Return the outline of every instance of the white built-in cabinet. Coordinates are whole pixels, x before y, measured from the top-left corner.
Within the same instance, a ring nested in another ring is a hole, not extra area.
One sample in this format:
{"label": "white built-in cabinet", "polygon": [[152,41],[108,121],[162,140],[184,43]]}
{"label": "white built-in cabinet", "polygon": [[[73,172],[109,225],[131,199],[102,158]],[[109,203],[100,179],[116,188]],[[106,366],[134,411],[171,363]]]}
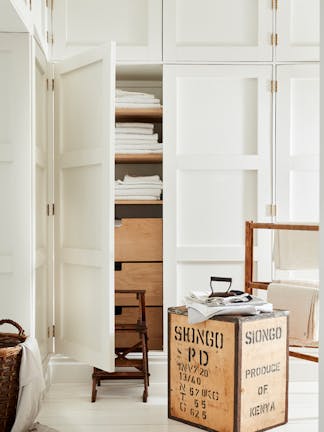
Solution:
{"label": "white built-in cabinet", "polygon": [[255,61],[272,61],[272,50],[271,37],[273,30],[273,11],[270,0],[253,1],[249,0],[163,0],[163,34],[164,62],[176,62]]}
{"label": "white built-in cabinet", "polygon": [[53,26],[54,43],[53,48],[53,59],[62,59],[90,48],[112,40],[117,42],[117,61],[162,62],[162,0],[61,0],[54,3]]}
{"label": "white built-in cabinet", "polygon": [[[176,286],[171,303],[181,304],[185,292],[209,286],[209,276],[216,275],[233,277],[233,286],[237,289],[242,289],[244,253],[244,220],[257,220],[270,221],[268,208],[272,201],[271,173],[272,123],[272,95],[271,91],[272,65],[190,65],[166,65],[164,69],[164,157],[165,161],[164,190],[165,201],[164,208],[165,252],[168,259],[165,264],[165,286]],[[258,253],[262,277],[269,277],[266,273],[269,256],[266,252],[267,248],[263,246]]]}
{"label": "white built-in cabinet", "polygon": [[277,65],[278,90],[276,98],[276,135],[275,158],[275,189],[277,209],[277,220],[282,222],[289,221],[318,223],[319,219],[319,155],[320,151],[319,126],[319,65],[313,64],[304,64],[300,65]]}
{"label": "white built-in cabinet", "polygon": [[[113,370],[114,322],[114,211],[113,192],[114,170],[113,139],[115,70],[113,50],[109,48],[110,39],[117,40],[117,60],[123,64],[123,87],[133,89],[134,78],[141,80],[141,69],[161,68],[163,35],[163,255],[164,347],[167,340],[167,307],[183,303],[183,297],[189,290],[208,287],[210,275],[233,277],[233,288],[242,289],[244,276],[244,223],[248,218],[260,221],[318,221],[319,150],[318,121],[318,1],[284,0],[237,1],[221,0],[148,0],[90,1],[62,0],[53,2],[53,56],[47,60],[30,35],[43,34],[43,1],[35,2],[32,30],[27,26],[28,33],[0,33],[0,294],[0,316],[18,320],[28,333],[37,335],[43,357],[52,350],[53,296],[53,276],[55,272],[55,297],[56,351],[108,370]],[[31,7],[23,0],[6,0],[0,19],[0,31],[20,32],[21,10]],[[269,236],[262,234],[257,237],[255,255],[259,280],[267,280],[271,275],[271,249]],[[52,90],[51,59],[56,59],[54,86]],[[156,84],[146,83],[148,90]],[[53,177],[55,181],[55,198],[53,194]],[[55,129],[54,153],[52,140]]]}

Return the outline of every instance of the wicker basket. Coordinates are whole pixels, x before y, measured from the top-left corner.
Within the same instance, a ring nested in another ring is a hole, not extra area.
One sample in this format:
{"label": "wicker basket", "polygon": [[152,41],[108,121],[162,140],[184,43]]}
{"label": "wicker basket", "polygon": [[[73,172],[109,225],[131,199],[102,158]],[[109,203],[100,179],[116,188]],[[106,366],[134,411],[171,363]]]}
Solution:
{"label": "wicker basket", "polygon": [[22,349],[19,344],[25,341],[26,337],[23,330],[20,325],[13,321],[8,319],[0,320],[0,325],[6,323],[11,324],[17,328],[19,333],[18,334],[10,333],[0,333],[0,432],[8,432],[10,431],[15,420],[19,386],[19,372],[22,353]]}

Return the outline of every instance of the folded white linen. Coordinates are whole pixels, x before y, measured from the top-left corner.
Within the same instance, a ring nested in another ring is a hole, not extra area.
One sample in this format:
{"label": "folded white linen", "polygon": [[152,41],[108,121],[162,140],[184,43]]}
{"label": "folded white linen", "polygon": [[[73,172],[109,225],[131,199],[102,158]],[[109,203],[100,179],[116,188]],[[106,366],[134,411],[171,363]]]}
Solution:
{"label": "folded white linen", "polygon": [[115,98],[115,102],[118,103],[134,103],[139,104],[143,103],[144,104],[148,103],[153,104],[160,104],[160,99],[154,98],[147,98],[135,96],[131,97],[119,97]]}
{"label": "folded white linen", "polygon": [[140,195],[144,196],[151,196],[160,197],[161,193],[161,188],[160,190],[156,190],[143,188],[139,188],[135,189],[115,189],[115,194],[117,194],[119,196],[128,196],[126,195],[132,196],[136,196]]}
{"label": "folded white linen", "polygon": [[138,141],[136,140],[142,141],[157,142],[158,140],[158,134],[156,133],[148,135],[142,134],[131,134],[133,135],[123,133],[119,133],[116,137],[116,140],[121,141],[119,142],[126,141]]}
{"label": "folded white linen", "polygon": [[187,296],[185,300],[188,311],[188,320],[189,324],[193,324],[201,322],[207,320],[212,317],[219,315],[234,315],[238,314],[243,315],[254,315],[258,314],[262,312],[272,312],[273,308],[271,303],[262,300],[255,297],[254,296],[252,302],[247,302],[231,304],[227,304],[218,306],[212,306],[198,302]]}
{"label": "folded white linen", "polygon": [[160,104],[150,103],[142,103],[124,102],[116,102],[115,106],[121,108],[160,108],[161,106]]}
{"label": "folded white linen", "polygon": [[115,195],[115,199],[118,200],[149,200],[159,200],[159,198],[155,196],[137,195],[139,196],[127,196]]}
{"label": "folded white linen", "polygon": [[123,148],[144,149],[153,148],[158,149],[162,148],[162,143],[145,141],[139,141],[139,139],[136,143],[132,141],[120,141],[116,140],[115,145],[115,147]]}
{"label": "folded white linen", "polygon": [[130,183],[145,184],[155,183],[163,185],[162,184],[162,182],[159,176],[160,175],[144,176],[135,176],[125,175],[123,180],[125,184],[126,183]]}
{"label": "folded white linen", "polygon": [[156,190],[161,190],[162,188],[161,184],[157,183],[148,183],[140,184],[140,185],[136,183],[131,184],[122,182],[121,180],[116,180],[115,183],[115,189],[126,190],[124,189],[130,190],[142,188],[149,189],[153,191]]}
{"label": "folded white linen", "polygon": [[287,270],[310,269],[319,268],[319,233],[316,231],[281,230],[275,230],[274,246],[274,250],[273,252],[275,265],[276,269]]}
{"label": "folded white linen", "polygon": [[126,129],[131,128],[150,129],[152,129],[153,131],[154,125],[155,124],[149,123],[131,122],[116,122],[115,126],[118,128]]}
{"label": "folded white linen", "polygon": [[275,309],[285,309],[290,311],[289,324],[289,336],[290,344],[304,346],[318,341],[318,322],[319,304],[318,306],[319,292],[318,287],[314,286],[310,286],[304,283],[304,285],[296,284],[286,281],[286,283],[271,282],[268,287],[268,301],[273,303]]}
{"label": "folded white linen", "polygon": [[121,134],[125,134],[129,135],[138,134],[142,136],[145,135],[153,135],[153,129],[149,128],[129,127],[125,128],[121,127],[115,127],[115,133],[117,137]]}
{"label": "folded white linen", "polygon": [[115,152],[121,154],[146,154],[157,153],[161,153],[163,152],[162,149],[133,149],[128,147],[124,149],[116,148]]}
{"label": "folded white linen", "polygon": [[19,376],[19,390],[16,415],[15,422],[10,432],[22,432],[31,427],[38,414],[45,387],[40,353],[36,339],[28,336],[24,343],[21,344],[22,348],[22,355]]}
{"label": "folded white linen", "polygon": [[120,89],[116,89],[116,93],[115,91],[116,97],[121,97],[136,96],[148,98],[150,98],[154,97],[154,95],[147,93],[142,92],[128,91]]}

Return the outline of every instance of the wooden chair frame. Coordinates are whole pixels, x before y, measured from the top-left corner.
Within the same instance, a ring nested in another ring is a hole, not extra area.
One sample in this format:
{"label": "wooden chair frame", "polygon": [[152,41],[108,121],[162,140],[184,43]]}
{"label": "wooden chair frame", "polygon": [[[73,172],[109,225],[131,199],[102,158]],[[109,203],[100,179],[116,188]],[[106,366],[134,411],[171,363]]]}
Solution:
{"label": "wooden chair frame", "polygon": [[[260,289],[267,290],[270,282],[253,281],[253,258],[254,230],[257,229],[282,230],[289,230],[312,231],[319,231],[319,225],[297,224],[264,223],[256,223],[252,221],[246,221],[245,226],[245,292],[252,294],[253,289]],[[318,357],[310,354],[305,354],[293,351],[289,351],[290,356],[315,362],[318,362]]]}

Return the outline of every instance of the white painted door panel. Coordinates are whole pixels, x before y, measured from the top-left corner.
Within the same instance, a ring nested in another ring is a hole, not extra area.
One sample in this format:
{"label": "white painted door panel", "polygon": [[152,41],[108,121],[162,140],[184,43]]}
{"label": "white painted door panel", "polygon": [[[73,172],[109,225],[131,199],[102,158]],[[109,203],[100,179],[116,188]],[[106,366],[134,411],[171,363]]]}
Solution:
{"label": "white painted door panel", "polygon": [[272,30],[272,17],[273,13],[270,1],[266,0],[199,0],[163,0],[163,57],[165,62],[184,61],[195,62],[236,61],[251,61],[272,60],[271,34]]}
{"label": "white painted door panel", "polygon": [[31,40],[28,34],[17,34],[1,33],[0,38],[0,197],[0,314],[1,318],[10,318],[20,323],[28,334],[34,334],[33,312],[31,308],[33,293],[33,261],[32,212],[32,143],[31,126],[32,122],[31,111],[31,77],[30,62]]}
{"label": "white painted door panel", "polygon": [[[266,211],[267,204],[271,203],[271,147],[272,125],[271,121],[272,101],[270,86],[272,75],[272,66],[231,65],[185,66],[164,66],[164,253],[167,258],[164,267],[165,301],[167,305],[183,303],[183,295],[192,289],[208,289],[210,275],[233,276],[233,288],[243,289],[244,261],[244,236],[245,220],[269,221]],[[259,277],[268,278],[270,270],[270,245],[268,235],[258,237],[258,245],[262,244],[262,248],[256,248],[256,257],[259,263]]]}
{"label": "white painted door panel", "polygon": [[276,59],[280,61],[319,61],[320,27],[320,0],[285,0],[279,2],[276,20],[276,31],[278,34],[278,44],[276,48]]}
{"label": "white painted door panel", "polygon": [[278,90],[276,116],[277,120],[276,135],[276,187],[277,221],[305,222],[319,222],[319,153],[320,149],[319,130],[319,65],[283,65],[277,67]]}
{"label": "white painted door panel", "polygon": [[54,39],[53,55],[55,59],[62,59],[91,47],[114,40],[117,44],[117,60],[128,61],[137,61],[160,62],[162,58],[162,0],[81,0],[61,0],[54,3],[53,27]]}
{"label": "white painted door panel", "polygon": [[52,219],[47,213],[47,205],[50,195],[50,180],[49,176],[53,173],[48,169],[51,162],[51,157],[49,149],[49,132],[48,123],[49,115],[48,108],[49,102],[48,93],[48,66],[45,56],[36,42],[34,45],[34,142],[35,147],[34,154],[34,180],[35,198],[34,202],[35,226],[35,332],[42,358],[46,357],[48,353],[52,351],[52,342],[51,331],[48,335],[48,329],[52,327],[53,319],[52,263],[53,254],[52,245]]}
{"label": "white painted door panel", "polygon": [[113,62],[115,45],[96,49],[62,62],[56,67],[55,92],[55,113],[57,122],[55,158],[56,172],[56,222],[56,351],[67,354],[71,357],[109,371],[114,370],[114,256],[113,247],[114,213],[113,183],[114,177],[114,165],[113,156],[115,68]]}

